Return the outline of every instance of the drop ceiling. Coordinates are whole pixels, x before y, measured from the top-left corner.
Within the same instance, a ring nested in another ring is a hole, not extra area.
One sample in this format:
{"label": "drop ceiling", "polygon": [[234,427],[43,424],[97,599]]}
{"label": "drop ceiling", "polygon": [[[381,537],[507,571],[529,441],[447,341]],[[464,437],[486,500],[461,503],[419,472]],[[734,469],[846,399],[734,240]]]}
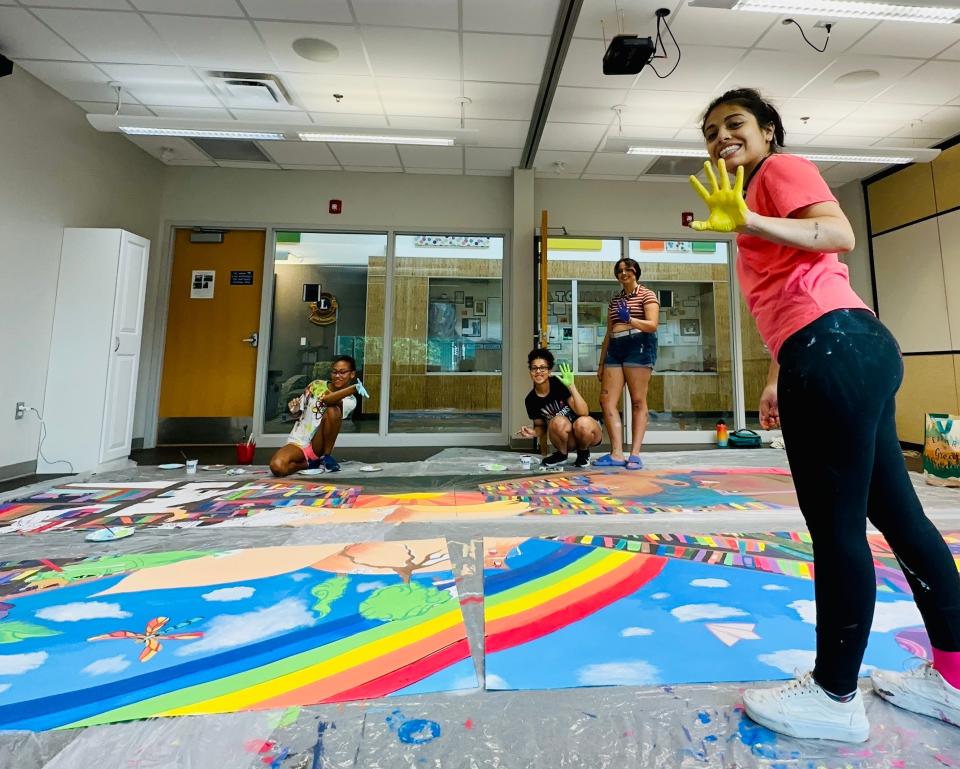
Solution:
{"label": "drop ceiling", "polygon": [[[278,124],[437,130],[463,127],[478,132],[475,147],[409,147],[281,142],[260,142],[268,168],[486,175],[508,175],[520,161],[562,0],[0,0],[0,52],[90,113],[113,114],[117,103],[112,81],[122,85],[122,114]],[[644,0],[584,0],[535,158],[538,174],[556,178],[636,179],[671,165],[602,150],[608,136],[697,141],[699,114],[711,97],[732,86],[759,86],[781,106],[790,144],[931,146],[960,132],[960,26],[839,19],[825,53],[817,53],[779,16],[670,4],[669,21],[683,53],[675,72],[661,80],[648,67],[637,76],[603,77],[600,64],[606,41],[617,31],[653,35],[657,3]],[[238,103],[208,75],[212,70],[275,74],[289,93],[291,102],[269,107]],[[185,138],[131,137],[144,150],[172,165],[237,165],[239,161],[216,161]],[[330,41],[340,51],[336,60],[318,63],[298,57],[291,44],[304,36]],[[855,164],[821,164],[827,180],[836,185],[870,174],[878,167]],[[824,38],[816,17],[795,16],[815,44]],[[873,71],[872,79],[845,85],[837,79],[862,70]],[[667,41],[668,60],[657,63],[661,74],[674,64],[675,48]]]}

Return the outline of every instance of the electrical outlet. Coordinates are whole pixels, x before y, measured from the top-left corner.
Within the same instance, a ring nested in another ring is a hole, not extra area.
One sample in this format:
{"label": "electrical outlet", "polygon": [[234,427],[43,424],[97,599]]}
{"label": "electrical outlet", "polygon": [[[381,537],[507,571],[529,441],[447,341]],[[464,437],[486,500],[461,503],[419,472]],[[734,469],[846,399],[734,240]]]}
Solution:
{"label": "electrical outlet", "polygon": [[15,419],[18,420],[24,418],[26,410],[26,406],[25,402],[21,401],[16,403]]}
{"label": "electrical outlet", "polygon": [[835,28],[837,24],[837,21],[827,20],[818,20],[814,25],[815,28],[825,28],[829,25],[831,28]]}

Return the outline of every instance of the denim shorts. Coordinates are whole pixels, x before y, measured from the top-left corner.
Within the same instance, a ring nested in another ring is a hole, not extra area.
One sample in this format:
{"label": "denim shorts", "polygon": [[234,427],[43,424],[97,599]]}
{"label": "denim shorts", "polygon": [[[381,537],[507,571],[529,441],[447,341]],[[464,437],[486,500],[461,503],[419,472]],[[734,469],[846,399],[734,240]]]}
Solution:
{"label": "denim shorts", "polygon": [[611,336],[604,361],[604,366],[640,367],[654,368],[656,362],[658,347],[656,334],[639,331],[623,336]]}

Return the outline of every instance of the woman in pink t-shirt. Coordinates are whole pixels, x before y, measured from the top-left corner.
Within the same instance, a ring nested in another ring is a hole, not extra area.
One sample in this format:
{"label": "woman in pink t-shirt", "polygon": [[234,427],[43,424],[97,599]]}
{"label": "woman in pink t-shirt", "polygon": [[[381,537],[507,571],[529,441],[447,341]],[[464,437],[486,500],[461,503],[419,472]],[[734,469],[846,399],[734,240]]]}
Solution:
{"label": "woman in pink t-shirt", "polygon": [[[875,691],[892,703],[960,726],[960,578],[944,539],[923,512],[906,470],[894,423],[895,395],[903,379],[903,366],[897,342],[850,287],[846,268],[836,255],[854,248],[854,232],[813,162],[778,151],[784,146],[784,129],[777,110],[752,89],[736,89],[715,99],[704,113],[702,129],[711,161],[717,165],[719,180],[710,163],[705,164],[709,190],[694,177],[690,180],[710,209],[709,219],[691,225],[697,230],[737,231],[737,272],[745,300],[773,357],[760,404],[760,423],[766,429],[781,426],[800,505],[814,545],[817,655],[814,671],[783,687],[744,692],[747,715],[766,727],[797,737],[814,737],[863,742],[870,731],[857,679],[873,618],[877,578],[865,532],[867,519],[886,536],[909,582],[933,647],[933,663],[905,673],[876,671],[871,675]],[[725,168],[736,168],[736,182],[732,187]]]}

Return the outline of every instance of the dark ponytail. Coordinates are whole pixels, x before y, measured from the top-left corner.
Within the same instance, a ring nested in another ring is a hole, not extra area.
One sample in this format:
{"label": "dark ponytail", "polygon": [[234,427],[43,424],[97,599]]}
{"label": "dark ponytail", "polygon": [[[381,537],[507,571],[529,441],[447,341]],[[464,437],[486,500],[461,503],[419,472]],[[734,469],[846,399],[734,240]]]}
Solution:
{"label": "dark ponytail", "polygon": [[748,88],[731,89],[713,100],[703,114],[701,122],[701,132],[705,131],[706,120],[710,113],[718,106],[725,104],[733,104],[741,107],[753,114],[761,128],[773,126],[773,138],[771,144],[771,151],[775,152],[785,146],[785,131],[780,114],[772,104],[763,98],[756,89]]}

